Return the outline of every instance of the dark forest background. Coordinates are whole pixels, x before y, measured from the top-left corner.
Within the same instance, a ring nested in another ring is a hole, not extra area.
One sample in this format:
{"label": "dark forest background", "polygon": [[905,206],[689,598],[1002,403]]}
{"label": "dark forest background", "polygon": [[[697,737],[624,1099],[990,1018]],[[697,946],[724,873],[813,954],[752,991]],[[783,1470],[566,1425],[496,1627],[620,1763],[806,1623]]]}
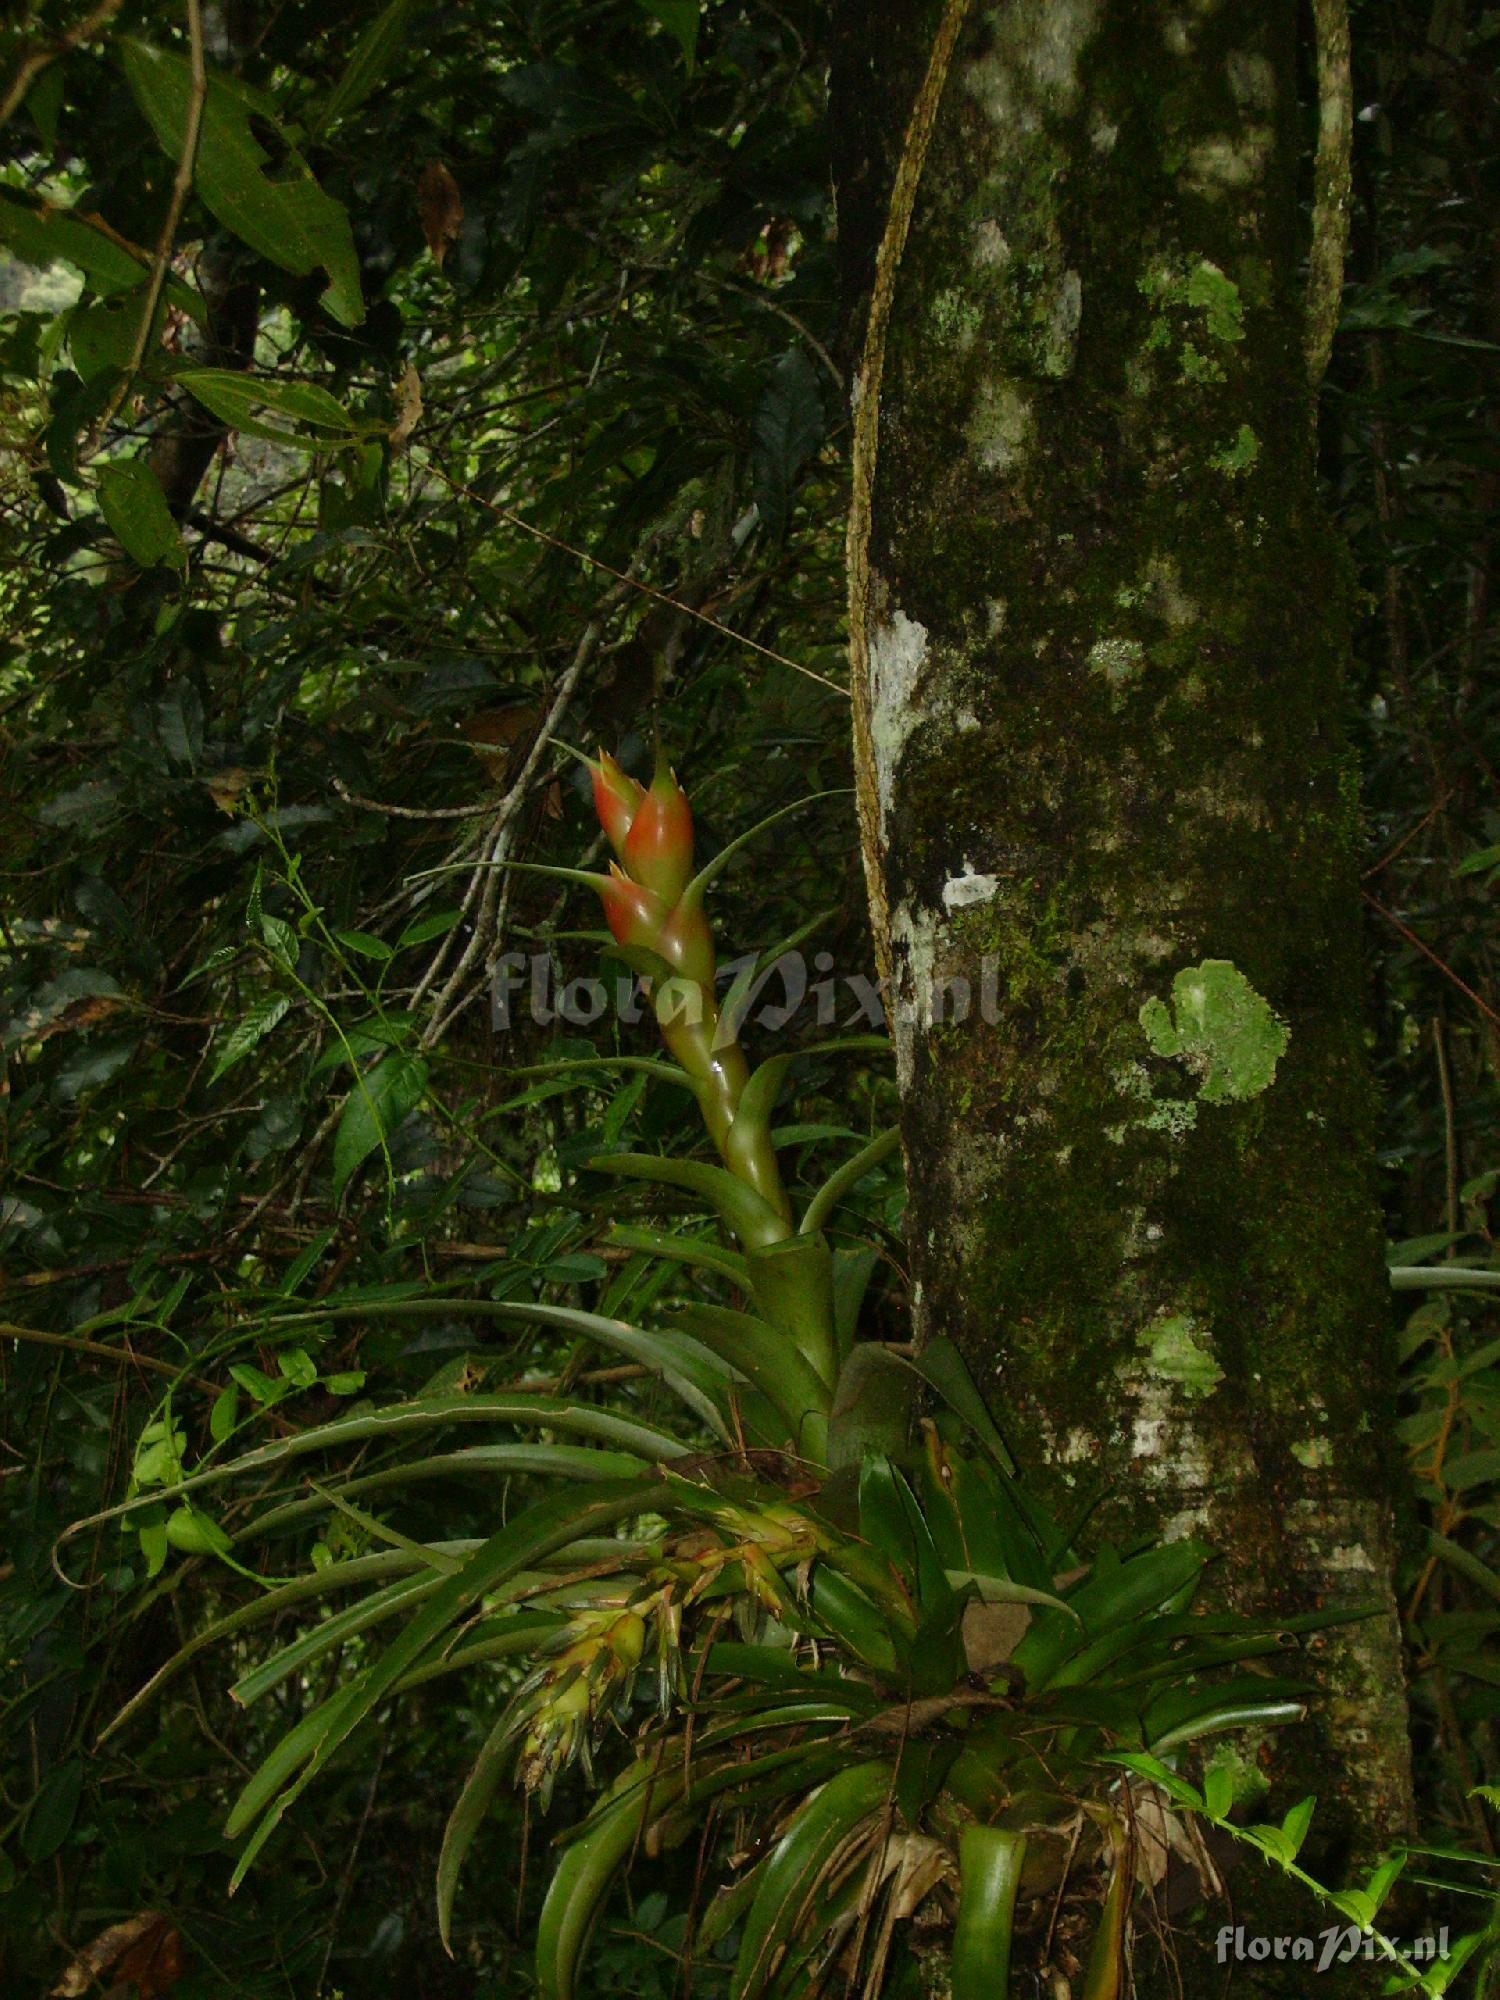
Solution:
{"label": "dark forest background", "polygon": [[[245,1577],[162,1515],[53,1545],[68,1525],[235,1442],[285,1435],[361,1402],[503,1384],[525,1366],[590,1394],[595,1360],[581,1349],[350,1309],[420,1293],[640,1306],[670,1281],[608,1235],[633,1198],[582,1164],[609,1147],[676,1144],[682,1101],[592,1059],[642,1044],[609,1021],[494,1024],[486,968],[495,945],[596,972],[595,915],[555,880],[486,866],[498,857],[575,865],[591,839],[586,780],[550,737],[647,765],[653,715],[693,796],[705,853],[794,800],[849,785],[842,550],[853,328],[839,311],[826,112],[827,10],[804,0],[548,0],[430,5],[238,0],[203,15],[211,63],[238,84],[208,97],[195,195],[172,194],[188,69],[186,12],[150,0],[44,66],[31,58],[83,14],[19,19],[1,48],[0,225],[0,1004],[0,1380],[0,1988],[39,1995],[106,1926],[158,1911],[132,1975],[141,1994],[494,1996],[526,1991],[545,1833],[503,1797],[475,1845],[451,1963],[434,1949],[430,1877],[452,1789],[490,1724],[498,1686],[408,1697],[368,1753],[300,1802],[270,1861],[228,1901],[224,1800],[311,1692],[295,1679],[246,1711],[224,1694],[256,1650],[208,1651],[147,1715],[99,1745],[101,1728],[169,1653],[247,1595]],[[1344,310],[1321,410],[1321,465],[1357,583],[1357,664],[1347,716],[1365,825],[1370,1044],[1381,1082],[1381,1176],[1394,1266],[1447,1269],[1396,1294],[1404,1354],[1402,1573],[1420,1804],[1428,1840],[1493,1856],[1496,1819],[1476,1787],[1500,1785],[1500,1406],[1492,1219],[1500,1196],[1500,704],[1492,620],[1500,424],[1500,13],[1470,0],[1355,5],[1355,200]],[[845,974],[873,972],[848,799],[832,795],[792,816],[721,881],[717,917],[736,952],[795,940]],[[893,1114],[886,1056],[855,1044],[801,1060],[778,1118],[791,1177],[810,1187]],[[672,1993],[684,1890],[676,1863],[614,1907],[589,1972],[599,1995]],[[890,1166],[859,1190],[884,1325],[904,1316],[900,1180]],[[405,1518],[422,1535],[481,1533],[495,1492],[420,1487]],[[359,1524],[331,1509],[277,1547],[284,1574],[360,1548]],[[806,1046],[831,1039],[810,1005],[789,1032]],[[254,1493],[214,1515],[232,1536]]]}

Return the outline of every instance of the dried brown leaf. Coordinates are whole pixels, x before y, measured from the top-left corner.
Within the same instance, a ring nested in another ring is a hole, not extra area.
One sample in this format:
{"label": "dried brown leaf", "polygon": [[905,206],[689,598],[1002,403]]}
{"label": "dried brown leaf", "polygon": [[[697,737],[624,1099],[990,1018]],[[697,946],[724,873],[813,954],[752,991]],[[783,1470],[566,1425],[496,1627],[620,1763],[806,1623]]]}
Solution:
{"label": "dried brown leaf", "polygon": [[423,396],[420,378],[414,363],[408,359],[396,388],[397,419],[389,434],[390,444],[394,450],[400,451],[406,448],[423,414]]}
{"label": "dried brown leaf", "polygon": [[458,238],[464,214],[461,192],[450,170],[442,160],[432,159],[424,167],[419,178],[417,192],[420,220],[426,242],[435,263],[441,270],[449,249]]}

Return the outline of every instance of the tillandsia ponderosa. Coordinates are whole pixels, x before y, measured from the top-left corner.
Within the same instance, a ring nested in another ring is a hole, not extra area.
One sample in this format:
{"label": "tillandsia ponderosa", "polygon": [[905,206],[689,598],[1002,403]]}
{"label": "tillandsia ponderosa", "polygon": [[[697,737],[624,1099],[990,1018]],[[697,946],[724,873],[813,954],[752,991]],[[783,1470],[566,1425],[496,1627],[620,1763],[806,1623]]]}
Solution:
{"label": "tillandsia ponderosa", "polygon": [[[499,1788],[516,1782],[546,1806],[557,1774],[576,1762],[592,1773],[607,1742],[622,1753],[598,1802],[565,1843],[539,1919],[536,1974],[544,2000],[571,2000],[588,1936],[626,1863],[737,1824],[742,1864],[697,1920],[689,1948],[728,1968],[730,2000],[813,1994],[830,1978],[878,1992],[904,1919],[923,1906],[948,1913],[954,2000],[1003,1995],[1018,1911],[1038,1911],[1085,2000],[1114,2000],[1125,1992],[1134,1887],[1158,1883],[1171,1858],[1216,1883],[1196,1818],[1222,1821],[1231,1804],[1222,1775],[1200,1799],[1174,1771],[1176,1753],[1222,1730],[1271,1727],[1301,1714],[1302,1683],[1246,1664],[1286,1654],[1292,1631],[1191,1608],[1210,1551],[1193,1540],[1095,1552],[1089,1561],[1031,1496],[957,1352],[941,1338],[922,1350],[855,1337],[873,1254],[831,1248],[823,1229],[840,1201],[892,1148],[889,1136],[862,1147],[793,1218],[768,1123],[789,1058],[748,1067],[736,1033],[734,992],[720,1005],[704,892],[729,852],[694,874],[690,805],[665,764],[644,787],[603,756],[589,761],[597,809],[617,862],[605,876],[563,870],[598,891],[617,947],[646,982],[674,1066],[664,1073],[695,1094],[720,1162],[617,1153],[593,1164],[713,1208],[727,1244],[617,1226],[614,1240],[641,1254],[687,1264],[704,1296],[648,1326],[556,1303],[442,1298],[438,1311],[557,1330],[624,1356],[665,1383],[686,1417],[682,1433],[648,1420],[620,1390],[608,1403],[537,1391],[427,1396],[294,1433],[96,1516],[174,1500],[215,1552],[232,1541],[200,1508],[212,1486],[360,1444],[405,1439],[456,1424],[533,1428],[540,1440],[481,1443],[274,1495],[231,1539],[248,1551],[333,1508],[367,1537],[367,1550],[281,1584],[192,1639],[114,1721],[117,1728],[198,1651],[261,1621],[352,1589],[357,1595],[243,1676],[232,1692],[248,1704],[361,1639],[360,1664],[295,1724],[250,1778],[230,1813],[239,1880],[310,1782],[372,1730],[391,1697],[458,1672],[498,1675],[506,1698],[449,1819],[437,1870],[440,1935],[447,1945],[462,1862]],[[423,1479],[524,1474],[552,1485],[484,1540],[420,1542],[366,1510],[372,1499]],[[1103,1905],[1090,1944],[1048,1920],[1072,1884],[1071,1909]],[[1308,1819],[1306,1802],[1260,1846],[1290,1867]],[[421,1317],[432,1302],[406,1297],[327,1311]],[[394,1623],[397,1636],[373,1651],[364,1636]],[[298,1320],[263,1319],[265,1338]]]}

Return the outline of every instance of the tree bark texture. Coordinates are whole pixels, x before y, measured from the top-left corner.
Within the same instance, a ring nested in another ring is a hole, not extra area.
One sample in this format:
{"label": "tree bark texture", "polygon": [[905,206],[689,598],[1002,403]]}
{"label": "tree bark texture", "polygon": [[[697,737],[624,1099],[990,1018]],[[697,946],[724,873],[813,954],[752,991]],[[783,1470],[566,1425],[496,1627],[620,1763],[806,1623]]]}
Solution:
{"label": "tree bark texture", "polygon": [[[866,662],[865,766],[909,1169],[908,1227],[918,1338],[945,1331],[960,1343],[1018,1453],[1065,1516],[1097,1495],[1117,1531],[1199,1532],[1225,1553],[1225,1588],[1238,1603],[1279,1612],[1375,1602],[1379,1614],[1317,1641],[1325,1692],[1295,1749],[1298,1790],[1320,1793],[1319,1819],[1367,1852],[1404,1828],[1410,1801],[1404,1693],[1391,1583],[1390,1472],[1395,1356],[1375,1197],[1357,876],[1358,780],[1340,733],[1347,648],[1345,559],[1316,492],[1303,277],[1309,246],[1299,198],[1298,10],[1293,0],[1010,0],[972,8],[943,87],[890,310],[855,664]],[[833,109],[842,255],[851,303],[868,296],[896,160],[942,11],[937,5],[846,5],[836,39]],[[1232,1990],[1278,1992],[1276,1971],[1244,1966]]]}

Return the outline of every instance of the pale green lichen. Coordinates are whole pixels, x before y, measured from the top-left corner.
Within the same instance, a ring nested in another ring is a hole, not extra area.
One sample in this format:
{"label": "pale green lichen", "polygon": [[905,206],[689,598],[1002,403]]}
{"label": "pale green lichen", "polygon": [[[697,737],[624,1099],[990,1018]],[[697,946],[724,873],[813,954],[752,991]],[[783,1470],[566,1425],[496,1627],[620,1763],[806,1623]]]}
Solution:
{"label": "pale green lichen", "polygon": [[1147,1001],[1138,1016],[1152,1050],[1159,1056],[1182,1060],[1199,1080],[1197,1094],[1204,1103],[1221,1103],[1250,1098],[1269,1088],[1289,1039],[1287,1030],[1268,1004],[1230,960],[1211,959],[1179,972],[1173,982],[1171,1011],[1158,997]]}
{"label": "pale green lichen", "polygon": [[1212,261],[1203,258],[1187,276],[1182,294],[1184,303],[1203,310],[1207,330],[1212,338],[1222,341],[1239,341],[1244,337],[1243,308],[1238,286]]}
{"label": "pale green lichen", "polygon": [[1061,379],[1071,373],[1075,358],[1082,313],[1082,284],[1078,273],[1068,268],[1059,277],[1044,319],[1040,345],[1040,363],[1043,374],[1053,379]]}
{"label": "pale green lichen", "polygon": [[1001,472],[1011,467],[1021,455],[1032,434],[1033,414],[1027,398],[1013,383],[1003,380],[982,385],[966,427],[966,436],[981,467],[989,472]]}
{"label": "pale green lichen", "polygon": [[1192,148],[1187,161],[1185,179],[1189,186],[1210,195],[1221,188],[1243,188],[1260,178],[1269,160],[1274,144],[1274,133],[1268,125],[1252,124],[1233,136],[1215,136],[1204,140]]}
{"label": "pale green lichen", "polygon": [[934,338],[939,344],[965,351],[972,345],[981,325],[983,316],[980,306],[957,289],[950,288],[939,293],[931,303],[930,320]]}
{"label": "pale green lichen", "polygon": [[1331,1444],[1326,1438],[1318,1437],[1292,1443],[1289,1448],[1292,1456],[1307,1469],[1312,1470],[1324,1468],[1332,1462],[1333,1453]]}
{"label": "pale green lichen", "polygon": [[1249,470],[1258,462],[1260,451],[1259,439],[1249,424],[1241,424],[1234,441],[1209,459],[1210,466],[1232,478]]}
{"label": "pale green lichen", "polygon": [[1179,1313],[1157,1319],[1139,1335],[1137,1346],[1147,1353],[1151,1371],[1156,1377],[1178,1384],[1189,1396],[1207,1396],[1225,1376],[1208,1346],[1208,1330],[1190,1315]]}
{"label": "pale green lichen", "polygon": [[1124,688],[1141,673],[1144,661],[1144,648],[1139,641],[1115,637],[1098,639],[1087,653],[1087,664],[1091,670],[1103,676],[1117,700]]}

